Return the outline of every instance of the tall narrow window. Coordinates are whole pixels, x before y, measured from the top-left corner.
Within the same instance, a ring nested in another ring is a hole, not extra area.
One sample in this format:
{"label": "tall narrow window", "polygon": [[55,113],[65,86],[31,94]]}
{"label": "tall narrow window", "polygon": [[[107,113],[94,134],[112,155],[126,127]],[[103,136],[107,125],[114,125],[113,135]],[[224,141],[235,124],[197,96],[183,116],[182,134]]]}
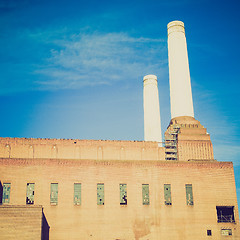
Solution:
{"label": "tall narrow window", "polygon": [[193,205],[193,195],[192,188],[192,184],[187,184],[185,185],[186,189],[186,201],[187,205]]}
{"label": "tall narrow window", "polygon": [[142,204],[144,205],[148,205],[150,204],[149,193],[149,184],[142,184]]}
{"label": "tall narrow window", "polygon": [[164,184],[164,197],[165,205],[172,205],[171,192],[171,185],[169,184]]}
{"label": "tall narrow window", "polygon": [[97,183],[97,205],[104,205],[104,185],[103,183],[99,183],[98,185]]}
{"label": "tall narrow window", "polygon": [[11,183],[3,183],[3,192],[2,201],[3,205],[5,203],[9,203],[10,201],[10,197]]}
{"label": "tall narrow window", "polygon": [[53,205],[57,205],[58,203],[58,183],[51,183],[51,189],[50,200],[50,204]]}
{"label": "tall narrow window", "polygon": [[121,184],[119,185],[120,187],[120,205],[127,205],[127,184]]}
{"label": "tall narrow window", "polygon": [[74,183],[74,205],[81,205],[81,183]]}
{"label": "tall narrow window", "polygon": [[26,204],[34,204],[34,188],[35,184],[33,183],[27,183],[27,187],[26,198]]}

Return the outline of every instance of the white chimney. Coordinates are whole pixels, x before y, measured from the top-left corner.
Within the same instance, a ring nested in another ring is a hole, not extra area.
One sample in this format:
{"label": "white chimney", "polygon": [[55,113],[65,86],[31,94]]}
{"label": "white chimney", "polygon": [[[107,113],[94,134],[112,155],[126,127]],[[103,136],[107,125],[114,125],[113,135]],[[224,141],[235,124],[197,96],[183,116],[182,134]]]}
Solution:
{"label": "white chimney", "polygon": [[169,68],[170,88],[171,110],[171,118],[182,116],[189,116],[194,117],[194,113],[193,106],[191,85],[190,78],[188,57],[186,40],[185,33],[184,23],[180,21],[172,21],[167,25],[168,31],[168,50]]}
{"label": "white chimney", "polygon": [[159,99],[158,89],[157,82],[157,77],[154,75],[148,75],[143,78],[144,85],[143,95],[144,105],[144,140],[147,141],[156,141],[160,143],[159,147],[160,146],[162,141],[161,126],[160,118]]}

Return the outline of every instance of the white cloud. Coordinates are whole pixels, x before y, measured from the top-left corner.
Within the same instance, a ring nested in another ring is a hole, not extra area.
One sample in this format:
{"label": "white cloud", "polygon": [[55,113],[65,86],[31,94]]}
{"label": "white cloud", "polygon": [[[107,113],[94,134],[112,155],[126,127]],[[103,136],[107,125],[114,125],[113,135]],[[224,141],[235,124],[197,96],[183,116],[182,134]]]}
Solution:
{"label": "white cloud", "polygon": [[76,88],[88,85],[112,84],[117,81],[127,81],[130,79],[137,79],[141,78],[146,74],[162,74],[167,66],[167,52],[165,44],[162,39],[138,38],[131,37],[124,33],[113,33],[101,34],[95,33],[93,34],[83,34],[73,35],[67,40],[57,39],[53,40],[55,47],[51,49],[51,57],[47,59],[47,63],[42,67],[35,71],[35,74],[40,74],[45,76],[43,80],[36,82],[43,89],[57,89]]}

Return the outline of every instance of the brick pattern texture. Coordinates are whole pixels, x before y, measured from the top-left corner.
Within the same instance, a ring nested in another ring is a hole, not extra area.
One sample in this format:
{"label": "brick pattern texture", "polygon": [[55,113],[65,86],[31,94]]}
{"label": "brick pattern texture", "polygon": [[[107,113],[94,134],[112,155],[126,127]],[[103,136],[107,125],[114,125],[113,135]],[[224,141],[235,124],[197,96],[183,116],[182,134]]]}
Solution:
{"label": "brick pattern texture", "polygon": [[[123,240],[144,239],[181,239],[207,239],[207,230],[212,230],[212,239],[226,239],[221,234],[221,228],[231,228],[234,234],[227,239],[240,239],[238,210],[233,167],[231,162],[176,162],[143,160],[139,161],[120,161],[88,160],[44,159],[17,159],[1,158],[0,162],[1,182],[11,182],[11,190],[10,205],[26,205],[26,183],[35,183],[35,205],[43,205],[46,218],[50,228],[50,239],[54,240],[75,239],[86,239],[105,240],[119,239]],[[236,223],[217,223],[216,206],[234,206]],[[50,202],[50,183],[58,183],[58,205],[52,206]],[[81,206],[74,205],[74,183],[82,183]],[[167,207],[164,203],[164,184],[171,184],[172,205]],[[186,204],[185,184],[192,184],[194,205],[190,206]],[[142,205],[142,184],[149,184],[150,205]],[[120,199],[119,184],[127,184],[127,205],[120,205]],[[97,183],[104,183],[104,205],[97,205]]]}
{"label": "brick pattern texture", "polygon": [[41,240],[42,232],[42,206],[30,206],[32,207],[26,206],[6,205],[2,205],[0,208],[0,239],[13,240],[19,239],[30,240]]}

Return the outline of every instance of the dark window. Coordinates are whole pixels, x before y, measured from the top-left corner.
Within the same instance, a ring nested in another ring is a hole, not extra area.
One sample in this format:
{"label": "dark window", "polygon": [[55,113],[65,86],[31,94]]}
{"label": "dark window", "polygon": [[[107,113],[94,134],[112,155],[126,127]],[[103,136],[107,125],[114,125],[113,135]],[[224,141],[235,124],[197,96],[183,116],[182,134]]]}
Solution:
{"label": "dark window", "polygon": [[207,230],[207,236],[212,236],[212,231],[211,230]]}
{"label": "dark window", "polygon": [[172,205],[171,194],[171,185],[169,184],[164,184],[164,199],[165,205]]}
{"label": "dark window", "polygon": [[120,187],[120,205],[127,205],[127,184],[121,184],[119,185]]}
{"label": "dark window", "polygon": [[234,207],[232,206],[217,206],[216,209],[217,210],[217,214],[218,222],[235,222],[234,213]]}
{"label": "dark window", "polygon": [[144,205],[148,205],[150,204],[149,193],[149,184],[142,184],[142,204]]}
{"label": "dark window", "polygon": [[27,187],[26,198],[26,204],[34,204],[34,190],[35,184],[33,183],[27,183]]}
{"label": "dark window", "polygon": [[97,205],[104,205],[104,185],[103,183],[99,183],[98,185],[97,183]]}

